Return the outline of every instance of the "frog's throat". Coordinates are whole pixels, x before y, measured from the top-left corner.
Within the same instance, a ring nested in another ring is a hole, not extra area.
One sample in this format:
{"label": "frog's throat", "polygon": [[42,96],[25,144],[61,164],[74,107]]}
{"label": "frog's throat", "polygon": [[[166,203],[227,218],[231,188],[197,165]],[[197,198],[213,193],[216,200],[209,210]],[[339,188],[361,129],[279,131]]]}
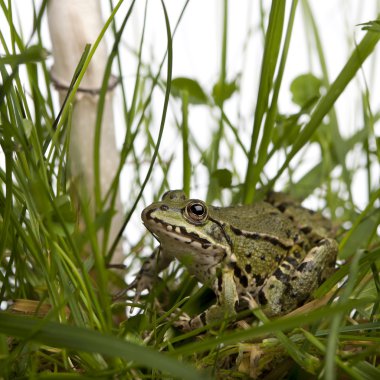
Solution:
{"label": "frog's throat", "polygon": [[211,242],[208,240],[202,237],[197,233],[193,231],[189,232],[184,226],[175,226],[160,219],[151,215],[156,210],[154,209],[147,211],[144,215],[144,224],[149,231],[154,235],[162,234],[166,236],[174,239],[181,242],[201,249],[206,250],[214,251],[215,253],[220,252],[226,255],[227,253],[225,247],[222,246],[216,243]]}

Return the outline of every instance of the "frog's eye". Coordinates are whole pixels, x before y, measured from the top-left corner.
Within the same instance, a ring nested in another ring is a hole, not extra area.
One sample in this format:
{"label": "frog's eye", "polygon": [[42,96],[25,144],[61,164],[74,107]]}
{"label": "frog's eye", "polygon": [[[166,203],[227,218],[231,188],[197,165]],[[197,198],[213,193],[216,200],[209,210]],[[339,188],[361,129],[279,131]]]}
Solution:
{"label": "frog's eye", "polygon": [[188,220],[193,223],[199,224],[205,222],[208,216],[208,212],[207,207],[203,202],[196,200],[195,201],[189,202],[186,207],[185,210],[185,215]]}

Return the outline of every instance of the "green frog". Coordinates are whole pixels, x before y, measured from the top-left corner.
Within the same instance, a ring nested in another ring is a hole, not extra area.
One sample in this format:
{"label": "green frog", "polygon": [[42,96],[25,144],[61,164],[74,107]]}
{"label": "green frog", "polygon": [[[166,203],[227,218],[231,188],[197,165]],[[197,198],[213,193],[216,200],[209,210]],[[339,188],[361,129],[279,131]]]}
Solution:
{"label": "green frog", "polygon": [[265,200],[253,204],[227,207],[219,207],[208,205],[200,199],[188,199],[182,190],[167,191],[160,200],[143,209],[142,218],[144,224],[160,243],[151,256],[143,265],[134,282],[137,296],[146,288],[151,288],[159,272],[166,268],[173,259],[178,259],[198,281],[210,287],[216,294],[216,304],[194,318],[183,318],[181,327],[186,330],[200,327],[212,321],[234,316],[240,310],[251,303],[246,300],[253,299],[269,317],[278,316],[288,313],[305,303],[310,298],[313,291],[334,272],[338,248],[331,222],[320,214],[307,209],[290,199],[287,195],[280,193],[270,193]]}

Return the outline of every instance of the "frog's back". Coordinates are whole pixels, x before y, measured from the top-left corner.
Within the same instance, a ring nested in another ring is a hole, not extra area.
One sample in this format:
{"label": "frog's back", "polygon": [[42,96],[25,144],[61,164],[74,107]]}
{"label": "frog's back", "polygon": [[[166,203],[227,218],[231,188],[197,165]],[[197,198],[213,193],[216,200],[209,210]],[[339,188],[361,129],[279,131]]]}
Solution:
{"label": "frog's back", "polygon": [[289,218],[283,215],[281,211],[266,202],[262,201],[251,205],[236,206],[221,208],[213,208],[212,212],[216,214],[218,219],[229,225],[234,229],[239,231],[252,233],[255,232],[262,234],[272,235],[283,239],[293,238],[297,233],[295,226]]}
{"label": "frog's back", "polygon": [[283,215],[293,221],[294,225],[298,230],[307,235],[310,241],[317,241],[324,237],[333,238],[336,236],[337,229],[330,220],[326,218],[319,212],[314,211],[304,207],[293,199],[288,194],[277,192],[271,192],[267,194],[266,201],[275,208],[281,211]]}

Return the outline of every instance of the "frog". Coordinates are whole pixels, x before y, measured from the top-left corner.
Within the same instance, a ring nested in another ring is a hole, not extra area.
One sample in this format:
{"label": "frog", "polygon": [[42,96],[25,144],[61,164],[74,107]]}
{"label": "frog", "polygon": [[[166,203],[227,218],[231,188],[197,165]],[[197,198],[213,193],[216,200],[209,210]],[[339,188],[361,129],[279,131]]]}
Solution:
{"label": "frog", "polygon": [[331,221],[317,212],[307,209],[284,193],[269,192],[264,199],[251,204],[222,207],[210,205],[199,199],[188,198],[182,190],[172,190],[165,193],[160,201],[154,202],[143,210],[141,216],[144,225],[160,244],[143,264],[133,283],[138,298],[143,290],[152,288],[160,272],[176,259],[201,283],[212,289],[216,297],[216,303],[197,316],[191,318],[186,315],[175,325],[186,331],[195,329],[225,318],[234,318],[240,310],[255,305],[261,308],[267,317],[278,317],[289,313],[302,305],[311,298],[312,293],[334,272],[338,250],[338,246]]}

